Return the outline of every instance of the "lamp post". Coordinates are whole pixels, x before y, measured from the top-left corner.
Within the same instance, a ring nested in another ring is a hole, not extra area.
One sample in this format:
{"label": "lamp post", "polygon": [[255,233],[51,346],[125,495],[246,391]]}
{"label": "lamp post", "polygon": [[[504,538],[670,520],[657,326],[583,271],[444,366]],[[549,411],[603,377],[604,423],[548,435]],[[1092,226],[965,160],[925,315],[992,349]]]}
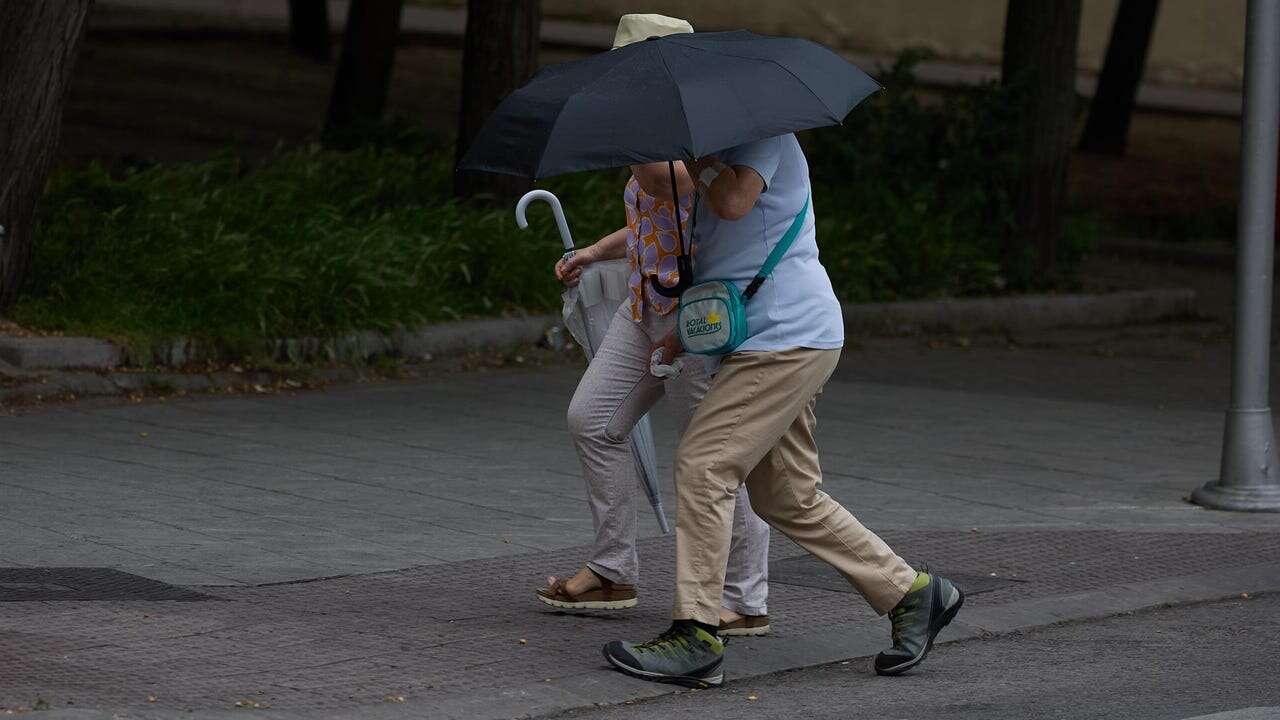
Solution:
{"label": "lamp post", "polygon": [[1269,400],[1270,338],[1272,312],[1278,136],[1280,129],[1280,0],[1249,0],[1246,24],[1245,90],[1242,141],[1242,186],[1238,222],[1235,313],[1233,349],[1231,403],[1227,413],[1219,478],[1194,490],[1192,501],[1202,506],[1226,510],[1280,512],[1280,468]]}

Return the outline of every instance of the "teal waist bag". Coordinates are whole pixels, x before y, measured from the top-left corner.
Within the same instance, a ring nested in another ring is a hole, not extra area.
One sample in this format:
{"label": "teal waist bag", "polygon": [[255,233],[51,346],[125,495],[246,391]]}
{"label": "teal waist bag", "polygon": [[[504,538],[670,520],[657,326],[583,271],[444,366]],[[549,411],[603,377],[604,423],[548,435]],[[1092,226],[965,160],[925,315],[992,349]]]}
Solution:
{"label": "teal waist bag", "polygon": [[677,317],[677,329],[682,347],[686,352],[705,355],[721,355],[733,352],[749,337],[746,306],[783,257],[802,229],[810,204],[808,198],[804,206],[796,216],[786,233],[774,247],[757,273],[744,291],[740,291],[735,282],[727,280],[712,280],[694,284],[680,295]]}

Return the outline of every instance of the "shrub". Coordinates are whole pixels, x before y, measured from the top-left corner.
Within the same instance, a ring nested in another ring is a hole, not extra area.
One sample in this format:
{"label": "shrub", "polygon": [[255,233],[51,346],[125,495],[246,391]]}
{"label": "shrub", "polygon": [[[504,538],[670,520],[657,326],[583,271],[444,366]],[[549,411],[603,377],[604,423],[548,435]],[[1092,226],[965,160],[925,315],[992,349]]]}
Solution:
{"label": "shrub", "polygon": [[839,293],[848,299],[863,300],[982,294],[1030,284],[1026,278],[1012,276],[1002,264],[1002,245],[1012,223],[1013,209],[1008,191],[1018,162],[1008,138],[1014,137],[1015,107],[1008,92],[995,83],[933,97],[919,91],[913,70],[922,55],[908,52],[883,74],[884,89],[853,111],[841,126],[811,132],[807,142],[819,216],[819,242]]}
{"label": "shrub", "polygon": [[[562,247],[549,211],[531,212],[531,233],[517,230],[511,211],[460,204],[450,198],[453,153],[416,130],[393,124],[345,140],[339,150],[314,146],[280,151],[255,164],[228,154],[206,162],[137,168],[115,176],[97,166],[56,176],[43,200],[33,267],[13,319],[39,328],[107,336],[127,342],[147,342],[175,334],[247,348],[259,338],[329,336],[360,329],[389,329],[445,319],[555,309],[560,289],[550,270]],[[1033,286],[1033,279],[1002,265],[1002,245],[1011,224],[1010,184],[1016,162],[1007,139],[1013,136],[1013,105],[1000,86],[990,85],[933,98],[918,91],[912,71],[918,55],[906,55],[884,76],[887,89],[854,111],[843,126],[804,134],[814,185],[821,255],[843,300],[859,301],[985,294]],[[545,184],[561,197],[578,243],[591,242],[624,222],[620,198],[625,170],[573,175]],[[1061,253],[1067,276],[1097,233],[1097,222],[1071,222]]]}
{"label": "shrub", "polygon": [[[554,308],[559,294],[550,266],[563,250],[549,212],[530,212],[531,232],[518,230],[512,212],[461,205],[450,198],[451,164],[446,153],[375,146],[341,153],[311,147],[277,153],[257,167],[229,155],[205,163],[152,167],[113,178],[99,166],[57,177],[46,194],[33,267],[14,318],[32,326],[142,341],[175,334],[218,340],[333,334],[365,328],[386,329],[460,317]],[[576,237],[589,240],[622,224],[619,174],[573,176],[552,185],[565,202]]]}

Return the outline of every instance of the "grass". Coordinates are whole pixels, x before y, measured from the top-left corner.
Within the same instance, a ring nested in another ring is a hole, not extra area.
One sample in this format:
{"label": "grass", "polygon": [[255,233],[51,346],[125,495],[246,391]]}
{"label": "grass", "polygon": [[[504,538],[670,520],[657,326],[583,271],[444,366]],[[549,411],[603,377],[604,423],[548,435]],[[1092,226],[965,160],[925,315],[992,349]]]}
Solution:
{"label": "grass", "polygon": [[[26,325],[48,330],[100,335],[135,343],[176,335],[233,343],[273,337],[326,336],[359,329],[385,329],[464,317],[550,310],[558,303],[558,288],[549,268],[563,250],[550,213],[535,205],[528,232],[517,229],[512,212],[464,205],[449,199],[450,161],[444,152],[424,152],[416,142],[413,147],[370,147],[338,153],[313,147],[280,152],[257,167],[229,155],[203,163],[151,167],[113,177],[97,166],[57,177],[44,198],[33,269],[12,318]],[[597,237],[621,224],[620,177],[616,172],[572,177],[550,186],[563,200],[578,238]]]}

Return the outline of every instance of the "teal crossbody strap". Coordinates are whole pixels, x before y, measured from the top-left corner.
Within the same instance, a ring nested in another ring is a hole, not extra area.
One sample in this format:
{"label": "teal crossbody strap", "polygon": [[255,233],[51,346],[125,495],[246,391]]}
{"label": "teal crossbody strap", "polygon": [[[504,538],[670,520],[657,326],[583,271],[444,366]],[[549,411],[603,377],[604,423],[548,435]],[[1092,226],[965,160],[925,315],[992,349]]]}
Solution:
{"label": "teal crossbody strap", "polygon": [[771,251],[761,268],[743,292],[744,301],[751,299],[784,256],[791,246],[803,227],[810,205],[811,196],[806,198],[804,206],[796,216],[788,230]]}

